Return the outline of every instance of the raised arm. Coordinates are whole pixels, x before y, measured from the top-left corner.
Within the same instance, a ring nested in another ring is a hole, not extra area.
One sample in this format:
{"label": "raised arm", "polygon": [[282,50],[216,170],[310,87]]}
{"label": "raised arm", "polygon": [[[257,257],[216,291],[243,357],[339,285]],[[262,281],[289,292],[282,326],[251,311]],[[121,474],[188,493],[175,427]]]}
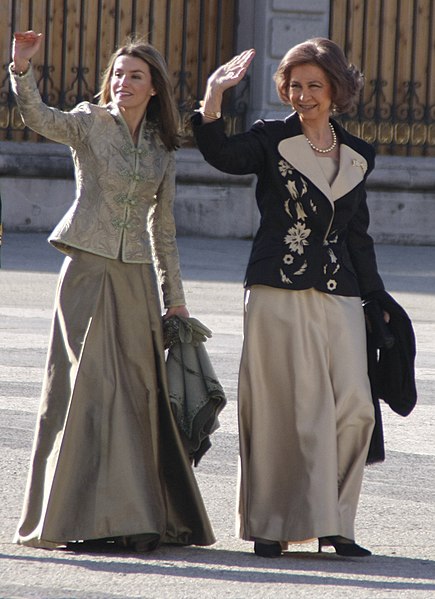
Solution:
{"label": "raised arm", "polygon": [[74,147],[85,139],[89,133],[93,122],[90,105],[86,103],[80,104],[71,111],[65,111],[46,105],[42,99],[29,61],[40,49],[43,38],[42,34],[31,31],[15,33],[12,48],[12,61],[10,69],[12,89],[23,121],[26,126],[51,140]]}

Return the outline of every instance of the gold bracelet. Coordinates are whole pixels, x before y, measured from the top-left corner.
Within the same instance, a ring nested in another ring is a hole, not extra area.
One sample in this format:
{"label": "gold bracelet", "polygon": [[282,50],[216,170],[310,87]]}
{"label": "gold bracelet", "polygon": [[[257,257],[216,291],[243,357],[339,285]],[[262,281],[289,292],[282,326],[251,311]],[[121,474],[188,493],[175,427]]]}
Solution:
{"label": "gold bracelet", "polygon": [[29,62],[26,70],[20,71],[16,71],[12,66],[12,70],[16,76],[21,77],[27,73],[29,69],[30,65],[30,62]]}
{"label": "gold bracelet", "polygon": [[206,118],[212,120],[217,120],[221,118],[222,114],[220,111],[214,112],[209,112],[205,111],[202,107],[200,108],[195,110],[195,112],[199,112],[201,114]]}

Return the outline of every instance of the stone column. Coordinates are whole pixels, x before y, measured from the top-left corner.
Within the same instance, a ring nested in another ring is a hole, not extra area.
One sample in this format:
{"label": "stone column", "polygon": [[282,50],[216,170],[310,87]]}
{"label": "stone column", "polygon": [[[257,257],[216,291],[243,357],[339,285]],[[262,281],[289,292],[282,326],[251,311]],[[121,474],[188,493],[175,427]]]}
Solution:
{"label": "stone column", "polygon": [[280,61],[289,48],[307,39],[314,37],[327,37],[329,30],[329,16],[330,0],[239,0],[239,22],[237,39],[238,51],[253,47],[256,51],[256,56],[250,68],[250,91],[249,108],[246,121],[247,127],[258,118],[281,118],[289,113],[289,107],[282,105],[276,93],[273,76]]}

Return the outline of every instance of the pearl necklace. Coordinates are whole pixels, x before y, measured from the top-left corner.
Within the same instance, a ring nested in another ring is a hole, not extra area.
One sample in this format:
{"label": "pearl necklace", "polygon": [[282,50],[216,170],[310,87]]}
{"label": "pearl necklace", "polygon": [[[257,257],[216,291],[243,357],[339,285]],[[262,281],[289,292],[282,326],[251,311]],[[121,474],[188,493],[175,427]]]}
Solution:
{"label": "pearl necklace", "polygon": [[337,143],[337,139],[335,131],[332,124],[330,122],[329,125],[331,132],[333,140],[331,146],[325,149],[321,149],[315,146],[306,135],[305,137],[306,139],[311,148],[317,152],[322,153],[328,153],[332,151],[336,147]]}

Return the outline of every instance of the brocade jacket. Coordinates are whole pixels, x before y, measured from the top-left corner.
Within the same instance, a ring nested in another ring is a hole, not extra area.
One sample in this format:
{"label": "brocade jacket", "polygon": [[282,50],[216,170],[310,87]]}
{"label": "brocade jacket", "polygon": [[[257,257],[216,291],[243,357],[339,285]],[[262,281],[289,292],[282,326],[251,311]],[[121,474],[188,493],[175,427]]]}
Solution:
{"label": "brocade jacket", "polygon": [[12,86],[22,118],[28,127],[51,140],[70,146],[75,167],[76,193],[72,205],[50,235],[49,241],[59,249],[68,252],[68,246],[113,259],[119,259],[128,263],[155,263],[162,287],[165,307],[181,305],[185,303],[180,273],[173,208],[175,193],[175,153],[167,150],[155,127],[144,119],[141,126],[138,143],[135,145],[126,123],[116,105],[98,106],[88,102],[81,103],[68,113],[43,104],[31,67],[24,75],[17,75],[10,69]]}
{"label": "brocade jacket", "polygon": [[223,118],[202,126],[200,114],[192,116],[192,125],[198,146],[207,162],[222,171],[233,174],[257,174],[256,198],[261,217],[259,228],[254,239],[245,277],[245,286],[260,284],[292,290],[315,288],[321,292],[346,296],[366,296],[372,292],[385,289],[377,269],[373,240],[368,233],[369,219],[365,187],[366,179],[374,166],[374,150],[369,144],[345,131],[337,122],[332,121],[340,144],[339,170],[331,186],[328,182],[316,157],[303,134],[298,115],[294,113],[284,120],[257,121],[248,132],[226,137]]}

